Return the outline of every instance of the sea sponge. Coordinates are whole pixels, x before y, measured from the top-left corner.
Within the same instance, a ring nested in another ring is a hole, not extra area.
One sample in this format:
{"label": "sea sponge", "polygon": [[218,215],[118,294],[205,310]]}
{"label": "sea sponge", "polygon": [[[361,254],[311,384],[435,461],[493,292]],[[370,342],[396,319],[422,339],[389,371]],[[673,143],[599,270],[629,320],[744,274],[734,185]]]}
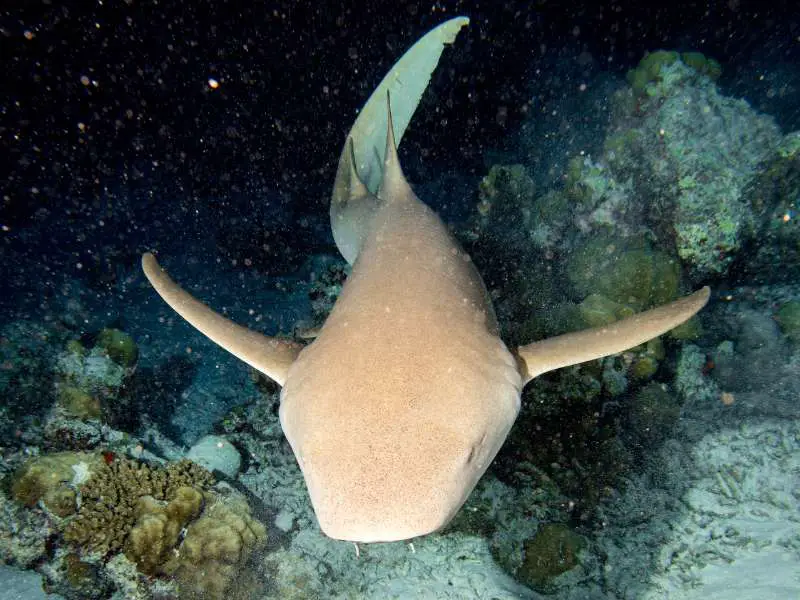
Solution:
{"label": "sea sponge", "polygon": [[647,54],[641,59],[636,68],[630,70],[627,74],[627,78],[628,82],[637,94],[644,94],[649,84],[658,81],[662,67],[667,66],[672,64],[680,58],[678,53],[674,51],[669,51],[659,50]]}
{"label": "sea sponge", "polygon": [[669,392],[665,385],[655,382],[651,382],[636,393],[627,404],[629,423],[642,446],[656,447],[662,444],[670,435],[680,416],[680,404],[675,396]]}
{"label": "sea sponge", "polygon": [[86,391],[72,385],[66,384],[58,384],[56,388],[57,390],[57,403],[69,416],[84,420],[91,419],[99,419],[102,415],[102,406],[99,399]]}
{"label": "sea sponge", "polygon": [[658,95],[656,89],[663,79],[662,69],[679,61],[697,72],[714,80],[718,79],[722,70],[721,65],[715,60],[699,52],[689,52],[679,53],[675,51],[658,50],[647,54],[640,61],[636,68],[630,70],[627,75],[628,82],[637,95]]}
{"label": "sea sponge", "polygon": [[95,347],[101,347],[115,363],[129,369],[136,364],[138,357],[138,348],[132,337],[128,334],[118,329],[110,328],[105,328],[99,332],[95,340]]}
{"label": "sea sponge", "polygon": [[589,294],[578,306],[581,318],[585,327],[597,327],[607,325],[616,321],[629,315],[632,311],[624,305],[618,303],[611,300],[600,294]]}
{"label": "sea sponge", "polygon": [[634,238],[620,239],[609,236],[599,236],[589,240],[576,250],[569,258],[566,266],[568,278],[578,296],[585,297],[592,293],[600,294],[612,302],[624,305],[636,312],[671,301],[678,296],[681,274],[679,260],[653,247],[643,239]]}
{"label": "sea sponge", "polygon": [[578,563],[578,554],[585,544],[584,539],[567,525],[560,523],[550,523],[541,527],[534,537],[526,542],[524,547],[525,555],[524,561],[518,572],[517,576],[522,582],[532,586],[539,591],[546,592],[551,589],[552,580],[556,577],[575,567]]}
{"label": "sea sponge", "polygon": [[720,77],[722,70],[720,63],[714,59],[706,56],[700,52],[682,52],[681,59],[684,64],[715,81]]}
{"label": "sea sponge", "polygon": [[796,300],[792,300],[784,304],[780,307],[775,315],[775,319],[783,333],[790,339],[800,343],[800,301]]}
{"label": "sea sponge", "polygon": [[206,494],[207,507],[202,516],[187,527],[184,541],[172,558],[162,567],[165,573],[173,575],[178,583],[182,598],[201,598],[213,600],[227,598],[236,588],[239,593],[254,581],[242,580],[243,568],[256,551],[264,547],[267,537],[264,525],[252,517],[247,502],[242,498],[237,497],[213,500],[213,495]]}
{"label": "sea sponge", "polygon": [[495,219],[507,215],[517,216],[520,207],[529,203],[535,197],[535,185],[524,165],[518,164],[510,165],[493,165],[488,173],[479,184],[479,192],[480,202],[478,206],[479,213],[483,216],[487,216],[492,212]]}

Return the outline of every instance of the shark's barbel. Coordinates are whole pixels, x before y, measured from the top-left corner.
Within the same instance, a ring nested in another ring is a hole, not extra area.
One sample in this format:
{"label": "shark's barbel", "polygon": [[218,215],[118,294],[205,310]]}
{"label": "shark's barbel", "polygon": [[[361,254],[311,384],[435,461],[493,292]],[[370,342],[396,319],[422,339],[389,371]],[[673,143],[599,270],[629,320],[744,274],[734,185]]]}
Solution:
{"label": "shark's barbel", "polygon": [[[710,291],[706,287],[692,295],[601,328],[563,335],[509,350],[501,340],[495,314],[479,273],[437,215],[415,196],[400,167],[395,141],[406,127],[444,47],[468,21],[462,17],[445,22],[421,39],[393,68],[365,106],[343,150],[332,198],[331,221],[338,247],[354,268],[316,340],[304,347],[290,341],[267,337],[232,323],[183,291],[161,270],[151,253],[143,256],[143,271],[165,301],[209,338],[282,385],[280,421],[305,478],[320,528],[330,537],[357,542],[400,541],[439,530],[452,519],[500,449],[518,413],[522,388],[528,381],[547,371],[617,353],[660,335],[687,320],[706,304]],[[378,149],[374,120],[384,128],[385,145]],[[393,118],[392,111],[403,116],[400,125]]]}

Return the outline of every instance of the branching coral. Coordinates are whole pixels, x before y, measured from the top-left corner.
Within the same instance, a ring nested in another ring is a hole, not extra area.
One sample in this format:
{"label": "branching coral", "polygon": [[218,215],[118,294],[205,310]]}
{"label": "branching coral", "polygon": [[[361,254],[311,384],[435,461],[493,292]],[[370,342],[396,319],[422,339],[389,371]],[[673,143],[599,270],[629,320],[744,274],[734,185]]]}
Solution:
{"label": "branching coral", "polygon": [[80,488],[81,506],[78,512],[65,528],[64,537],[68,542],[76,544],[87,550],[104,553],[117,551],[121,549],[141,513],[139,500],[146,496],[163,501],[171,501],[183,494],[182,488],[191,487],[200,490],[208,488],[213,482],[212,476],[203,468],[189,461],[180,461],[165,468],[154,468],[142,463],[123,458],[119,458],[102,467]]}

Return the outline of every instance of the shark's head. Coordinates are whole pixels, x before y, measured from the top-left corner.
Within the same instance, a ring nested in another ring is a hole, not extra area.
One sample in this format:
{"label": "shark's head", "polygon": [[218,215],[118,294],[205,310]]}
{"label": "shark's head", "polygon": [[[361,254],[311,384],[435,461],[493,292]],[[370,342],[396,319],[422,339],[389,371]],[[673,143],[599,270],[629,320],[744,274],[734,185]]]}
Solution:
{"label": "shark's head", "polygon": [[[521,383],[513,358],[500,341],[487,338],[484,348],[469,348],[457,334],[444,345],[421,352],[422,361],[409,356],[402,345],[383,344],[379,338],[369,345],[369,355],[362,355],[335,324],[304,350],[290,370],[281,397],[280,415],[282,428],[299,462],[321,530],[332,538],[357,542],[384,542],[409,539],[440,530],[455,516],[497,453],[518,414]],[[486,359],[486,369],[471,369],[475,349]],[[403,359],[396,369],[379,359],[368,365],[371,356]],[[360,374],[357,380],[348,375],[354,371]],[[350,322],[349,327],[360,327],[362,323]]]}

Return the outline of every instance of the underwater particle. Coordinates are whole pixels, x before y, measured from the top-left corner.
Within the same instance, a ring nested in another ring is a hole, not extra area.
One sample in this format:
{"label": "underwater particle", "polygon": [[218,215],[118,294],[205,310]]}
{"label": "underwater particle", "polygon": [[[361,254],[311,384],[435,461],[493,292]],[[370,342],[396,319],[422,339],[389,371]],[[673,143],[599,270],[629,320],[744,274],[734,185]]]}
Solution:
{"label": "underwater particle", "polygon": [[555,578],[577,566],[579,562],[579,553],[586,543],[583,537],[576,533],[568,526],[562,523],[550,523],[541,527],[534,537],[526,542],[524,546],[525,559],[516,576],[524,583],[542,592],[552,591],[552,583]]}

